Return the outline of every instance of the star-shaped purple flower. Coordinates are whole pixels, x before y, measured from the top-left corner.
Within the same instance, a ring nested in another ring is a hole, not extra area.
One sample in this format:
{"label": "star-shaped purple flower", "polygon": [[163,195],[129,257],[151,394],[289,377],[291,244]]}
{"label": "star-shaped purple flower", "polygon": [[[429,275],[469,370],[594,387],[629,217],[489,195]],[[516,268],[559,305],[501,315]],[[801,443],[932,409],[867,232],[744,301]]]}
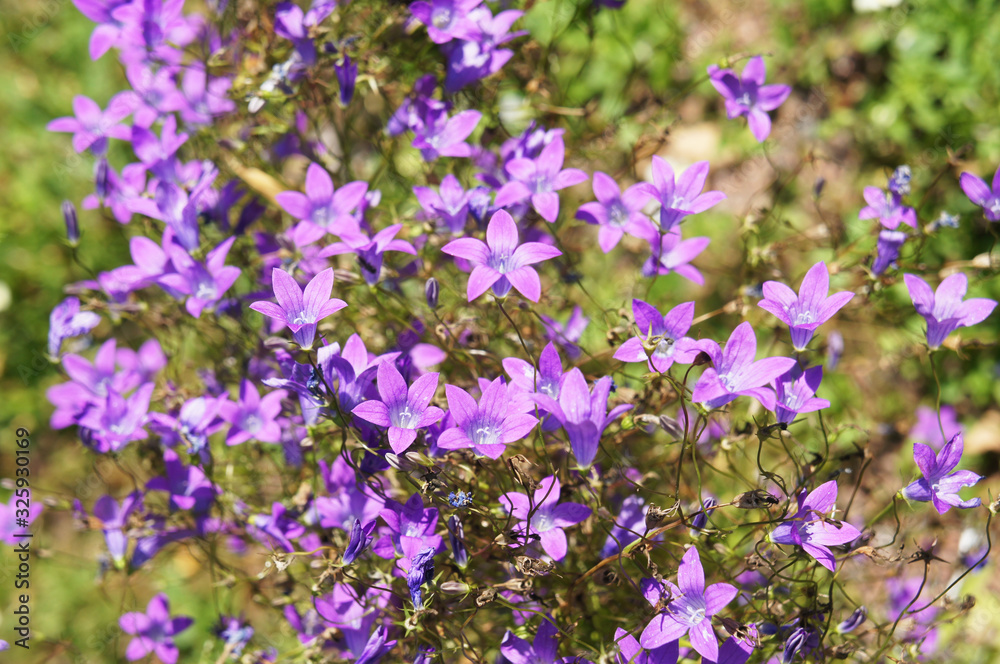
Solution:
{"label": "star-shaped purple flower", "polygon": [[650,371],[664,373],[676,362],[683,364],[691,363],[699,351],[693,339],[685,336],[692,324],[695,306],[694,302],[682,303],[663,315],[653,306],[641,300],[634,299],[632,304],[635,324],[640,334],[624,342],[615,353],[613,358],[628,362],[647,362]]}
{"label": "star-shaped purple flower", "polygon": [[326,169],[316,163],[311,163],[307,170],[304,194],[296,191],[287,191],[276,194],[275,200],[282,208],[294,217],[332,234],[337,235],[344,241],[350,243],[359,242],[363,244],[369,240],[363,236],[352,213],[362,202],[368,190],[368,183],[364,181],[352,181],[335,190],[332,179]]}
{"label": "star-shaped purple flower", "polygon": [[537,272],[529,266],[561,255],[560,251],[554,247],[540,242],[529,242],[519,245],[518,228],[510,214],[503,210],[498,210],[491,219],[487,228],[487,242],[472,238],[463,238],[451,241],[441,249],[444,253],[466,259],[474,266],[467,287],[468,302],[473,301],[492,286],[494,294],[504,298],[513,286],[527,299],[537,303],[541,294],[541,284]]}
{"label": "star-shaped purple flower", "polygon": [[124,632],[135,636],[128,645],[126,652],[127,660],[134,661],[143,658],[153,652],[165,664],[173,664],[177,661],[179,652],[172,638],[192,625],[193,621],[190,617],[182,616],[171,618],[167,596],[162,593],[151,598],[145,613],[131,612],[122,615],[118,623]]}
{"label": "star-shaped purple flower", "polygon": [[515,492],[508,492],[502,495],[499,500],[504,509],[520,522],[515,528],[528,542],[532,535],[537,535],[546,554],[556,561],[562,560],[567,554],[567,539],[563,529],[578,524],[590,516],[592,510],[585,505],[569,502],[559,504],[560,490],[560,481],[554,476],[548,476],[540,481],[531,501],[526,494]]}
{"label": "star-shaped purple flower", "polygon": [[889,230],[895,230],[902,223],[916,229],[917,219],[915,209],[902,204],[901,196],[893,192],[886,192],[879,188],[873,186],[865,188],[863,194],[868,205],[860,210],[858,218],[863,220],[877,218],[884,227]]}
{"label": "star-shaped purple flower", "polygon": [[343,300],[330,297],[334,280],[334,272],[332,268],[324,270],[314,277],[303,290],[289,274],[279,268],[272,268],[272,284],[278,304],[264,301],[253,302],[249,307],[253,310],[285,323],[292,330],[294,340],[305,350],[312,350],[317,324],[321,320],[347,306]]}
{"label": "star-shaped purple flower", "polygon": [[443,44],[455,39],[473,39],[479,34],[476,25],[468,17],[469,12],[482,3],[482,0],[419,0],[409,5],[410,11],[414,18],[418,20],[426,26],[429,38],[436,44]]}
{"label": "star-shaped purple flower", "polygon": [[774,384],[776,392],[776,422],[791,423],[797,414],[812,412],[830,407],[830,401],[814,396],[822,380],[823,370],[821,364],[803,371],[797,363],[792,369],[775,379]]}
{"label": "star-shaped purple flower", "polygon": [[791,92],[791,87],[784,85],[764,85],[766,74],[766,67],[762,56],[755,56],[747,62],[739,79],[731,69],[721,69],[715,65],[709,65],[708,72],[711,83],[724,98],[728,117],[732,119],[741,116],[747,116],[750,129],[758,142],[764,142],[771,130],[771,121],[767,112],[777,109],[787,98]]}
{"label": "star-shaped purple flower", "polygon": [[764,299],[759,302],[758,306],[773,314],[790,328],[791,340],[796,351],[804,351],[815,330],[828,320],[854,297],[854,292],[842,291],[829,296],[829,276],[825,262],[820,261],[810,268],[803,279],[798,296],[789,286],[775,281],[768,281],[763,284]]}
{"label": "star-shaped purple flower", "polygon": [[981,207],[987,220],[992,221],[1000,221],[1000,168],[999,166],[992,181],[992,187],[987,186],[984,180],[969,172],[963,172],[960,177],[960,184],[963,190],[973,203]]}
{"label": "star-shaped purple flower", "polygon": [[551,618],[547,614],[543,619],[532,643],[518,637],[508,630],[505,634],[501,643],[501,653],[504,659],[512,664],[593,664],[579,656],[559,657],[557,636],[559,632],[558,628],[551,622]]}
{"label": "star-shaped purple flower", "polygon": [[175,242],[165,243],[165,249],[175,272],[161,275],[155,281],[165,289],[189,296],[184,306],[190,315],[199,318],[204,309],[216,304],[241,275],[240,267],[224,265],[227,257],[236,237],[231,237],[208,253],[204,263],[194,260],[185,249]]}
{"label": "star-shaped purple flower", "polygon": [[957,493],[964,487],[973,486],[983,478],[979,475],[969,470],[954,471],[961,459],[964,449],[963,435],[958,432],[936,455],[929,446],[918,443],[914,443],[914,460],[924,477],[913,482],[902,490],[902,495],[908,500],[932,503],[939,514],[945,514],[951,507],[968,508],[978,507],[981,503],[981,498],[975,498],[963,501]]}
{"label": "star-shaped purple flower", "polygon": [[764,386],[793,367],[796,362],[793,358],[773,357],[754,362],[756,351],[756,338],[751,324],[746,320],[734,330],[723,350],[715,341],[705,339],[698,342],[698,348],[708,354],[714,365],[705,370],[695,385],[692,395],[692,402],[703,403],[710,409],[718,408],[734,400],[739,396],[749,396],[756,399],[769,410],[775,410],[775,399],[774,392]]}
{"label": "star-shaped purple flower", "polygon": [[616,664],[677,664],[679,653],[679,641],[672,641],[652,650],[642,650],[637,639],[619,626],[615,632],[615,642],[619,650],[616,660]]}
{"label": "star-shaped purple flower", "polygon": [[642,184],[631,185],[623,194],[613,178],[602,172],[594,172],[592,186],[597,201],[583,204],[577,211],[576,218],[598,226],[598,244],[604,253],[610,252],[620,241],[624,234],[646,239],[655,234],[655,228],[641,210],[653,194]]}
{"label": "star-shaped purple flower", "polygon": [[370,399],[356,406],[352,412],[363,419],[379,426],[387,427],[389,444],[395,454],[402,454],[416,440],[417,430],[428,426],[438,421],[445,415],[440,408],[428,405],[437,388],[439,373],[428,373],[417,378],[409,388],[393,362],[382,362],[377,369],[377,386],[381,400]]}
{"label": "star-shaped purple flower", "polygon": [[101,319],[97,313],[90,311],[81,311],[79,298],[71,297],[65,300],[55,307],[50,314],[50,328],[48,336],[48,354],[54,358],[59,358],[63,341],[69,338],[85,334],[98,325]]}
{"label": "star-shaped purple flower", "polygon": [[710,243],[710,239],[706,237],[697,237],[683,240],[679,226],[675,226],[667,232],[649,239],[652,254],[645,262],[642,268],[642,276],[651,277],[658,274],[664,275],[674,272],[687,279],[699,285],[704,284],[704,279],[699,270],[690,264]]}
{"label": "star-shaped purple flower", "polygon": [[586,379],[579,368],[573,368],[563,380],[557,400],[546,394],[536,394],[534,398],[537,404],[550,412],[560,422],[567,433],[573,453],[580,468],[586,468],[591,465],[597,453],[601,436],[610,423],[632,408],[631,404],[618,405],[608,412],[607,404],[612,384],[611,376],[604,376],[595,382],[592,393],[588,389]]}
{"label": "star-shaped purple flower", "polygon": [[940,284],[936,291],[932,291],[930,285],[918,276],[904,273],[904,281],[917,312],[926,319],[927,324],[926,337],[928,346],[933,350],[941,346],[947,336],[957,328],[974,325],[986,319],[997,305],[997,301],[986,298],[975,298],[963,301],[968,285],[966,274],[958,273],[947,276]]}
{"label": "star-shaped purple flower", "polygon": [[497,207],[506,207],[530,197],[532,206],[541,217],[551,223],[557,219],[559,212],[559,199],[557,191],[587,180],[587,175],[582,170],[573,168],[563,169],[565,146],[561,136],[556,138],[543,148],[537,159],[515,158],[507,162],[506,169],[513,179],[501,187],[494,202]]}
{"label": "star-shaped purple flower", "polygon": [[220,407],[221,416],[232,425],[226,439],[227,445],[234,446],[253,439],[263,442],[276,443],[281,440],[281,430],[275,419],[281,411],[281,403],[288,393],[282,389],[274,390],[261,399],[257,389],[249,379],[244,379],[241,384],[238,403],[225,401]]}
{"label": "star-shaped purple flower", "polygon": [[646,183],[645,187],[651,196],[660,203],[661,207],[659,215],[660,231],[665,233],[670,230],[686,216],[702,212],[714,206],[726,198],[724,193],[717,191],[702,192],[709,172],[709,161],[696,162],[686,169],[675,182],[675,175],[670,163],[655,154],[652,159],[652,185]]}
{"label": "star-shaped purple flower", "polygon": [[[687,634],[693,648],[706,659],[715,660],[719,653],[718,639],[712,627],[711,618],[732,601],[738,593],[737,588],[729,584],[719,583],[706,587],[704,573],[697,547],[691,546],[683,557],[677,573],[678,585],[667,583],[672,601],[650,621],[640,636],[639,643],[644,649],[655,649],[677,640]],[[654,606],[659,604],[664,594],[664,588],[653,579],[643,579],[641,586],[645,598]]]}
{"label": "star-shaped purple flower", "polygon": [[795,515],[778,525],[768,536],[771,543],[799,546],[822,565],[832,572],[835,568],[836,560],[828,547],[849,543],[861,536],[861,532],[849,523],[832,519],[838,492],[838,487],[834,479],[818,487],[808,494],[803,490],[798,497],[798,510]]}
{"label": "star-shaped purple flower", "polygon": [[128,141],[132,135],[132,128],[119,123],[133,112],[138,104],[138,97],[133,91],[129,90],[118,94],[109,101],[108,108],[102,111],[97,103],[85,96],[76,96],[73,101],[75,117],[65,117],[56,119],[47,124],[47,130],[55,132],[70,132],[74,134],[72,141],[75,151],[81,153],[87,150],[98,156],[103,155],[107,150],[109,137]]}
{"label": "star-shaped purple flower", "polygon": [[451,416],[455,422],[455,426],[441,433],[437,442],[438,447],[445,449],[455,449],[472,448],[476,454],[495,459],[502,455],[507,445],[525,438],[538,422],[537,418],[514,407],[502,377],[498,377],[485,388],[479,403],[463,389],[450,385],[445,386]]}

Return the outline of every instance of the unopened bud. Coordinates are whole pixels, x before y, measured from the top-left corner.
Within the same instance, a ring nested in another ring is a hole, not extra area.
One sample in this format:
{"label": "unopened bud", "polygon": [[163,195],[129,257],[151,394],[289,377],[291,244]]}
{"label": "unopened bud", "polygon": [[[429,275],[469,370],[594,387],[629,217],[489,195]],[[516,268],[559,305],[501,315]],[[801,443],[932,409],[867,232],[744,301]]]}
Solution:
{"label": "unopened bud", "polygon": [[62,204],[62,211],[65,221],[68,241],[71,246],[75,247],[79,245],[80,236],[77,212],[73,203],[68,200],[64,200]]}
{"label": "unopened bud", "polygon": [[471,589],[469,585],[463,582],[455,581],[447,581],[440,584],[439,587],[441,591],[447,594],[467,594]]}
{"label": "unopened bud", "polygon": [[109,182],[108,169],[108,162],[106,158],[101,158],[97,163],[95,170],[95,192],[99,200],[103,201],[108,195],[108,186]]}
{"label": "unopened bud", "polygon": [[440,287],[438,281],[433,276],[425,282],[425,295],[428,306],[432,309],[436,309],[439,304],[439,297]]}

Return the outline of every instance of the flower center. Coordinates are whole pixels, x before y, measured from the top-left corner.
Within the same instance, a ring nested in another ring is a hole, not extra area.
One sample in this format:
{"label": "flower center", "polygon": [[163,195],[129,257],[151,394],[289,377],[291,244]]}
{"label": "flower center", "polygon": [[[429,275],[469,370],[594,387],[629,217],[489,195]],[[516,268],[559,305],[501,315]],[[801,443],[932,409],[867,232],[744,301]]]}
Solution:
{"label": "flower center", "polygon": [[703,598],[685,598],[680,604],[682,605],[676,608],[676,615],[677,619],[690,626],[694,626],[700,624],[706,618],[706,607]]}
{"label": "flower center", "polygon": [[653,354],[659,357],[672,357],[674,350],[674,340],[668,337],[664,337],[657,345]]}
{"label": "flower center", "polygon": [[751,106],[752,102],[751,96],[749,92],[744,92],[741,96],[736,99],[736,103],[747,107]]}
{"label": "flower center", "polygon": [[447,7],[437,7],[432,13],[431,21],[434,27],[440,30],[443,30],[450,26],[453,16],[451,9]]}
{"label": "flower center", "polygon": [[300,313],[293,318],[293,319],[289,321],[292,324],[300,325],[304,325],[312,323],[309,317],[304,313]]}
{"label": "flower center", "polygon": [[407,403],[401,410],[398,410],[392,415],[391,420],[394,426],[405,429],[411,429],[415,428],[416,420],[415,414]]}
{"label": "flower center", "polygon": [[490,258],[490,267],[491,267],[501,274],[505,274],[511,270],[511,256],[504,254],[492,254]]}
{"label": "flower center", "polygon": [[794,320],[794,325],[806,325],[810,324],[814,322],[814,314],[810,311],[799,311]]}
{"label": "flower center", "polygon": [[261,418],[257,415],[252,413],[244,416],[244,417],[241,423],[241,429],[250,433],[254,433],[258,431],[262,424]]}
{"label": "flower center", "polygon": [[490,445],[497,444],[501,430],[498,426],[491,427],[486,425],[481,425],[476,428],[472,437],[473,442],[478,446]]}
{"label": "flower center", "polygon": [[629,218],[629,212],[621,202],[622,201],[616,201],[608,207],[609,221],[609,225],[618,228],[623,227],[627,222]]}

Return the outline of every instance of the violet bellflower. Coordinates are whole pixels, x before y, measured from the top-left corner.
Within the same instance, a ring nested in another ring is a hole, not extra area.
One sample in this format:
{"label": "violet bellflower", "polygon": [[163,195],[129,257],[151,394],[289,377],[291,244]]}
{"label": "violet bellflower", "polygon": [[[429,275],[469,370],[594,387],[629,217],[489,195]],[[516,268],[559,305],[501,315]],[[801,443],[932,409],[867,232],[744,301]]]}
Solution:
{"label": "violet bellflower", "polygon": [[540,481],[531,499],[525,494],[517,492],[508,492],[502,495],[499,500],[504,509],[520,522],[514,529],[524,538],[524,542],[529,542],[534,536],[538,536],[542,547],[546,554],[556,561],[562,560],[567,554],[567,539],[563,529],[577,524],[590,517],[591,509],[584,505],[570,502],[560,503],[560,481],[554,476],[548,476]]}
{"label": "violet bellflower", "polygon": [[256,387],[249,379],[244,379],[241,384],[238,403],[225,401],[220,407],[221,416],[232,425],[227,435],[226,444],[230,446],[241,444],[253,438],[262,442],[275,443],[280,442],[281,430],[275,419],[280,412],[282,400],[288,395],[284,389],[275,390],[261,398]]}
{"label": "violet bellflower", "polygon": [[437,441],[438,447],[448,450],[470,448],[478,455],[496,459],[502,455],[507,445],[525,438],[538,422],[537,418],[526,413],[528,408],[520,409],[513,403],[507,386],[501,377],[497,377],[485,388],[479,403],[464,390],[452,385],[445,386],[451,416],[454,420],[455,426],[442,432]]}
{"label": "violet bellflower", "polygon": [[79,298],[69,297],[56,306],[50,314],[50,325],[47,350],[50,357],[57,359],[61,356],[62,343],[67,339],[85,334],[98,325],[101,319],[97,313],[90,311],[81,311]]}
{"label": "violet bellflower", "polygon": [[503,210],[498,210],[491,219],[487,228],[487,242],[472,238],[463,238],[451,241],[442,248],[443,253],[467,259],[474,266],[467,285],[467,296],[470,303],[491,287],[496,297],[505,297],[513,286],[526,298],[537,303],[541,294],[541,284],[537,272],[529,266],[562,255],[559,250],[544,243],[530,242],[519,245],[517,226],[510,214]]}
{"label": "violet bellflower", "polygon": [[685,336],[690,328],[693,321],[695,302],[688,302],[677,305],[664,316],[653,306],[641,300],[633,299],[632,308],[638,335],[624,342],[614,354],[614,358],[627,362],[646,362],[650,372],[665,373],[676,362],[683,364],[690,364],[700,351],[693,339]]}
{"label": "violet bellflower", "polygon": [[787,372],[776,378],[773,382],[776,393],[776,421],[780,423],[791,423],[798,414],[812,412],[830,407],[830,401],[814,396],[822,380],[823,367],[819,365],[803,370],[797,363]]}
{"label": "violet bellflower", "polygon": [[900,250],[908,236],[904,231],[892,231],[883,229],[879,234],[876,247],[877,256],[872,265],[872,272],[876,275],[880,275],[886,271],[890,266],[895,267],[895,261],[899,258]]}
{"label": "violet bellflower", "polygon": [[991,222],[1000,221],[1000,168],[999,166],[992,181],[992,187],[988,186],[984,180],[969,172],[963,172],[960,177],[960,185],[964,192],[973,203],[982,208],[985,218]]}
{"label": "violet bellflower", "polygon": [[439,377],[439,373],[428,373],[417,378],[409,388],[393,362],[382,362],[377,368],[377,384],[380,400],[370,399],[359,404],[352,410],[353,414],[376,425],[388,428],[388,441],[394,453],[400,455],[416,440],[418,430],[439,421],[445,414],[440,408],[429,405],[437,388]]}
{"label": "violet bellflower", "polygon": [[574,306],[565,323],[543,314],[538,314],[544,327],[544,335],[546,339],[559,345],[570,360],[575,360],[580,357],[582,351],[577,344],[580,340],[590,321],[584,314],[581,306]]}
{"label": "violet bellflower", "polygon": [[555,399],[559,396],[561,384],[564,376],[558,350],[553,342],[549,342],[539,356],[537,372],[532,364],[519,358],[511,357],[502,359],[502,364],[514,385],[528,393],[536,393],[545,394]]}
{"label": "violet bellflower", "polygon": [[55,132],[70,132],[74,134],[72,142],[75,151],[81,153],[88,150],[98,157],[106,153],[108,146],[108,138],[116,138],[122,140],[131,140],[132,128],[119,123],[133,112],[138,104],[139,99],[135,93],[129,90],[116,95],[109,101],[107,110],[102,111],[97,103],[85,96],[76,96],[73,101],[74,117],[65,117],[56,119],[47,124],[47,130]]}
{"label": "violet bellflower", "polygon": [[916,229],[917,217],[914,209],[902,204],[901,196],[893,192],[886,192],[879,188],[871,186],[864,189],[863,195],[868,205],[860,210],[858,218],[863,220],[877,218],[884,228],[888,230],[895,230],[902,223]]}
{"label": "violet bellflower", "polygon": [[674,171],[667,161],[654,154],[651,168],[653,182],[643,184],[647,191],[660,205],[659,219],[660,231],[664,233],[669,231],[686,216],[702,212],[716,205],[727,197],[724,193],[717,191],[702,192],[709,172],[709,162],[703,161],[691,165],[675,180]]}
{"label": "violet bellflower", "polygon": [[763,286],[765,298],[758,303],[760,307],[771,313],[784,323],[790,327],[791,340],[796,351],[804,351],[816,329],[828,320],[854,297],[854,292],[842,291],[829,296],[829,276],[826,264],[821,260],[810,268],[803,279],[798,295],[786,285],[776,281],[766,281]]}
{"label": "violet bellflower", "polygon": [[654,235],[650,240],[651,255],[644,263],[642,269],[643,276],[665,275],[673,272],[699,285],[704,284],[704,279],[699,270],[690,264],[710,243],[710,239],[706,237],[697,237],[684,240],[679,227],[675,226],[662,235]]}
{"label": "violet bellflower", "polygon": [[755,361],[757,341],[751,323],[745,321],[735,328],[723,350],[715,341],[705,339],[698,342],[698,348],[710,356],[713,365],[704,371],[695,385],[692,395],[692,402],[703,403],[710,409],[718,408],[742,396],[749,396],[756,399],[769,410],[774,410],[775,402],[774,392],[764,386],[793,367],[796,362],[793,358],[773,357]]}
{"label": "violet bellflower", "polygon": [[120,628],[126,633],[134,636],[126,650],[126,658],[130,661],[140,660],[153,652],[165,664],[175,664],[178,658],[179,652],[172,638],[189,627],[194,623],[190,617],[182,616],[171,618],[167,596],[162,593],[151,598],[145,613],[131,612],[122,615],[119,621]]}
{"label": "violet bellflower", "polygon": [[833,573],[835,569],[836,560],[828,547],[849,543],[861,536],[861,532],[849,523],[832,519],[838,491],[835,479],[823,484],[807,494],[804,488],[798,497],[798,509],[795,515],[780,523],[767,537],[772,543],[798,546]]}
{"label": "violet bellflower", "polygon": [[478,30],[475,24],[468,18],[468,13],[482,3],[482,0],[419,0],[410,4],[409,9],[413,17],[425,25],[431,41],[437,44],[443,44],[455,39],[475,39],[478,35]]}
{"label": "violet bellflower", "polygon": [[163,453],[166,475],[154,477],[148,481],[146,487],[147,491],[166,491],[169,495],[169,510],[174,511],[181,510],[188,511],[197,516],[203,516],[208,513],[221,490],[212,483],[197,465],[185,466],[174,450],[167,449]]}
{"label": "violet bellflower", "polygon": [[419,493],[415,493],[404,505],[392,500],[387,500],[379,515],[389,528],[389,533],[383,536],[376,544],[374,550],[376,554],[384,558],[400,557],[397,561],[397,566],[405,572],[409,571],[413,558],[420,552],[430,547],[436,554],[444,551],[443,537],[436,534],[439,512],[435,507],[424,508],[424,503]]}
{"label": "violet bellflower", "polygon": [[967,509],[982,505],[979,497],[963,501],[958,494],[962,488],[975,485],[983,478],[970,470],[955,471],[964,450],[964,441],[962,433],[957,433],[936,455],[929,446],[918,443],[914,443],[914,459],[923,476],[900,491],[907,500],[932,503],[939,514],[944,514],[952,507]]}
{"label": "violet bellflower", "polygon": [[183,247],[173,242],[165,243],[165,250],[176,272],[161,275],[156,279],[157,283],[169,291],[188,296],[185,305],[186,311],[197,319],[206,308],[216,305],[223,295],[235,282],[241,274],[240,267],[224,265],[228,254],[236,238],[231,237],[208,253],[204,263],[194,260]]}
{"label": "violet bellflower", "polygon": [[306,172],[305,194],[295,191],[279,192],[274,199],[286,212],[317,229],[336,235],[349,244],[363,244],[369,241],[362,233],[352,213],[362,202],[368,190],[368,183],[364,181],[353,181],[335,189],[332,179],[326,169],[316,163],[311,163]]}
{"label": "violet bellflower", "polygon": [[[19,498],[16,492],[11,494],[7,503],[0,502],[0,542],[12,546],[24,541],[18,535],[26,531],[27,526],[18,526],[15,518],[25,518],[23,508],[19,506],[24,504],[24,498]],[[34,500],[29,503],[26,520],[29,527],[44,509],[43,503],[39,500]]]}
{"label": "violet bellflower", "polygon": [[677,664],[679,653],[679,640],[669,642],[659,647],[648,650],[642,650],[637,639],[619,626],[615,632],[614,639],[619,651],[615,661],[616,664]]}
{"label": "violet bellflower", "polygon": [[441,47],[448,59],[444,87],[446,93],[453,94],[465,86],[490,76],[500,70],[513,56],[513,50],[498,47],[503,44],[528,32],[524,31],[510,32],[510,28],[525,13],[518,10],[508,10],[500,12],[494,16],[488,6],[480,5],[469,12],[468,17],[476,25],[477,33],[470,40],[458,39],[449,42]]}
{"label": "violet bellflower", "polygon": [[127,398],[113,389],[109,389],[104,399],[98,401],[98,406],[88,409],[79,420],[80,427],[89,431],[90,445],[98,452],[117,452],[124,448],[130,441],[146,439],[148,435],[144,428],[148,418],[148,411],[150,400],[154,387],[153,383],[145,383]]}
{"label": "violet bellflower", "polygon": [[939,348],[950,333],[958,328],[978,324],[987,318],[997,305],[997,301],[986,298],[974,298],[962,301],[967,291],[968,283],[966,275],[962,273],[957,273],[948,276],[940,283],[936,291],[932,291],[930,285],[918,276],[904,273],[904,280],[913,303],[918,313],[925,318],[927,324],[926,337],[928,346],[932,350]]}
{"label": "violet bellflower", "polygon": [[471,157],[474,149],[465,141],[472,133],[483,116],[478,110],[464,110],[449,118],[446,111],[442,111],[428,115],[423,125],[415,129],[412,146],[420,150],[424,160],[430,162],[441,156],[450,157]]}
{"label": "violet bellflower", "polygon": [[563,380],[557,400],[545,394],[534,394],[534,399],[537,404],[551,413],[561,423],[569,438],[571,448],[578,464],[582,468],[590,467],[598,451],[600,439],[604,431],[613,421],[632,408],[631,404],[616,405],[610,412],[606,408],[612,385],[612,378],[606,375],[595,382],[592,392],[588,389],[586,379],[580,369],[574,367]]}
{"label": "violet bellflower", "polygon": [[771,122],[768,112],[777,109],[791,93],[791,87],[786,85],[764,85],[766,74],[766,66],[761,56],[755,56],[748,61],[739,77],[730,69],[721,69],[715,65],[709,65],[708,72],[711,83],[724,98],[727,112],[727,118],[731,119],[741,116],[747,116],[749,126],[755,138],[760,142],[764,142],[771,132]]}
{"label": "violet bellflower", "polygon": [[593,225],[598,225],[598,244],[604,253],[610,252],[620,241],[625,233],[644,239],[655,234],[655,229],[642,210],[652,195],[641,183],[633,185],[623,192],[611,176],[599,171],[594,173],[592,185],[597,201],[583,204],[576,213],[576,218]]}
{"label": "violet bellflower", "polygon": [[939,413],[927,406],[921,406],[916,409],[915,413],[917,420],[907,435],[910,440],[928,445],[935,450],[939,450],[956,435],[964,431],[962,424],[957,419],[955,408],[949,405],[942,405]]}
{"label": "violet bellflower", "polygon": [[653,579],[642,579],[641,586],[644,597],[654,606],[659,605],[667,590],[672,598],[668,605],[650,620],[640,637],[639,642],[644,649],[654,649],[678,640],[686,634],[693,648],[706,659],[717,660],[719,653],[718,640],[712,626],[712,618],[735,598],[738,592],[737,588],[729,584],[719,583],[706,587],[703,568],[697,548],[692,545],[683,556],[677,575],[677,585],[667,582],[667,589]]}
{"label": "violet bellflower", "polygon": [[120,504],[110,495],[104,495],[95,502],[93,510],[93,516],[100,520],[108,551],[116,568],[125,569],[125,559],[128,547],[128,539],[124,532],[127,527],[129,519],[134,512],[142,507],[142,492],[136,491],[126,496]]}
{"label": "violet bellflower", "polygon": [[305,350],[312,350],[318,322],[348,305],[338,298],[330,298],[334,280],[334,272],[332,268],[327,268],[314,277],[303,290],[287,272],[278,268],[272,268],[272,282],[277,304],[265,301],[258,301],[251,304],[251,309],[286,324],[292,330],[294,340]]}
{"label": "violet bellflower", "polygon": [[411,599],[416,609],[423,609],[423,595],[422,586],[433,578],[434,572],[434,565],[433,560],[435,553],[435,548],[428,547],[411,557],[410,567],[407,574],[407,583]]}
{"label": "violet bellflower", "polygon": [[506,169],[513,179],[501,187],[497,194],[494,204],[498,207],[505,207],[529,198],[533,207],[543,219],[551,223],[557,220],[560,205],[557,191],[578,184],[587,180],[587,174],[576,168],[563,169],[565,146],[561,136],[556,138],[544,147],[536,159],[523,158],[514,158],[507,162]]}
{"label": "violet bellflower", "polygon": [[461,233],[465,227],[469,214],[470,199],[477,188],[465,191],[456,177],[450,173],[441,180],[438,192],[423,186],[413,186],[413,192],[420,203],[427,218],[436,220],[452,233]]}
{"label": "violet bellflower", "polygon": [[518,637],[508,630],[504,635],[501,643],[500,650],[504,660],[513,664],[593,664],[579,656],[559,657],[557,636],[559,632],[558,628],[551,622],[551,618],[546,614],[539,626],[532,643]]}
{"label": "violet bellflower", "polygon": [[385,253],[391,251],[416,255],[417,251],[409,241],[394,238],[402,228],[403,224],[395,224],[378,232],[366,243],[352,245],[344,242],[339,242],[331,244],[318,253],[317,257],[321,258],[348,253],[356,253],[362,276],[368,285],[373,286],[379,281]]}

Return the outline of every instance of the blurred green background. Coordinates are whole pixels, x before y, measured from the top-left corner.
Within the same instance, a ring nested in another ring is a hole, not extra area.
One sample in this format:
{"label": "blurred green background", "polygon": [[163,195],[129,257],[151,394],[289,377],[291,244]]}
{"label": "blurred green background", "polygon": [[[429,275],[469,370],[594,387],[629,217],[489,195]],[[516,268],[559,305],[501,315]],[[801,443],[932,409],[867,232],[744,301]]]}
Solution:
{"label": "blurred green background", "polygon": [[[969,275],[972,296],[1000,298],[995,266],[961,263],[986,254],[997,261],[997,227],[989,227],[958,187],[958,174],[967,169],[989,181],[1000,159],[1000,69],[995,65],[1000,19],[995,2],[925,0],[863,13],[841,0],[672,2],[629,0],[620,11],[595,11],[582,0],[537,1],[518,25],[534,37],[520,41],[506,77],[486,81],[503,127],[514,134],[531,118],[568,128],[569,165],[639,180],[655,152],[682,164],[707,159],[712,163],[711,187],[729,194],[727,203],[694,219],[684,232],[713,238],[712,252],[696,262],[713,286],[709,292],[673,278],[658,280],[647,300],[699,298],[699,313],[730,307],[717,325],[733,324],[743,313],[756,323],[772,324],[748,299],[731,296],[781,273],[794,275],[794,286],[811,263],[821,259],[845,271],[868,261],[875,242],[871,223],[857,221],[864,186],[883,186],[891,169],[906,162],[914,168],[912,201],[924,226],[944,210],[961,215],[961,225],[910,244],[903,254],[909,266],[955,264]],[[65,1],[0,4],[0,82],[0,346],[0,477],[12,476],[11,448],[14,427],[31,429],[35,496],[65,507],[74,495],[91,503],[115,472],[81,450],[71,431],[49,432],[46,388],[62,379],[45,357],[49,313],[69,284],[127,262],[129,229],[81,208],[80,266],[71,259],[59,206],[65,198],[78,205],[92,191],[93,159],[73,153],[69,135],[47,133],[46,123],[71,113],[72,96],[84,93],[102,105],[126,83],[112,53],[93,63],[86,54],[92,24]],[[185,661],[211,661],[220,649],[202,651],[216,614],[202,575],[182,553],[163,560],[123,584],[120,577],[104,585],[95,581],[94,555],[103,545],[98,532],[79,534],[65,512],[43,516],[45,531],[34,541],[32,651],[16,661],[96,662],[121,660],[125,645],[116,621],[121,612],[144,607],[150,593],[169,588],[173,604],[196,618],[196,627],[179,639]],[[916,314],[888,321],[883,314],[909,305],[902,283],[863,281],[855,270],[849,278],[833,277],[833,287],[861,292],[837,324],[848,344],[841,370],[824,382],[824,396],[834,402],[831,419],[905,434],[917,402],[933,406],[934,380],[917,351],[923,325]],[[979,472],[996,474],[1000,437],[997,315],[967,334],[984,344],[946,355],[940,365],[943,400],[956,406],[977,444]],[[718,95],[706,80],[705,67],[732,57],[741,70],[745,56],[765,52],[769,81],[793,84],[796,91],[775,117],[773,140],[760,147],[741,120],[727,121]],[[637,282],[634,254],[619,249],[613,257],[625,266],[613,279],[586,279],[607,269],[589,230],[570,231],[562,221],[565,245],[582,252],[578,269],[595,299],[611,310],[628,303]],[[965,625],[952,661],[994,662],[1000,612],[994,602],[980,631]],[[9,638],[10,554],[4,554],[0,576],[0,638]],[[605,349],[604,336],[614,321],[591,312],[593,322],[583,343],[594,352]],[[588,184],[563,197],[564,209],[589,198]],[[981,594],[1000,592],[980,574]],[[111,331],[106,320],[94,333],[101,340]],[[819,198],[812,191],[821,177],[826,183]],[[878,471],[899,475],[892,464]]]}

